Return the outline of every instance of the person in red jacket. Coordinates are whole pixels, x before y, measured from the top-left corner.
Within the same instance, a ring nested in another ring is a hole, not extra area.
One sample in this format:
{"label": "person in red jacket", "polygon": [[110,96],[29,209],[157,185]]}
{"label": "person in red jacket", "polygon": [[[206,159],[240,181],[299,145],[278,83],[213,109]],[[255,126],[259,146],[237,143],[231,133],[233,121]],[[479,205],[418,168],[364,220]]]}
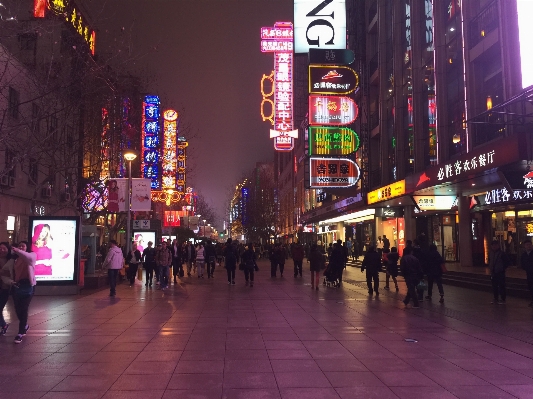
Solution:
{"label": "person in red jacket", "polygon": [[302,278],[302,265],[305,253],[303,246],[299,243],[297,243],[293,246],[292,251],[292,256],[294,264],[294,275],[295,279],[298,275]]}

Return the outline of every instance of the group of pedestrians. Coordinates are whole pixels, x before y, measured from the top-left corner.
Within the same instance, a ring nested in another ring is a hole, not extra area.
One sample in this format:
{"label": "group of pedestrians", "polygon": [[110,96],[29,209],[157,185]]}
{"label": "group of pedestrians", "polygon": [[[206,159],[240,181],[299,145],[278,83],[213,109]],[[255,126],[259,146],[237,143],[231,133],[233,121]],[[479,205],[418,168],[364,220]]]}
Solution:
{"label": "group of pedestrians", "polygon": [[20,241],[17,246],[11,247],[9,243],[5,242],[0,242],[0,275],[1,279],[0,294],[0,336],[6,335],[10,325],[3,319],[3,310],[11,296],[13,300],[16,315],[19,321],[18,332],[13,342],[19,345],[29,329],[28,321],[29,307],[34,294],[34,288],[36,284],[35,271],[36,255],[31,250],[26,241]]}

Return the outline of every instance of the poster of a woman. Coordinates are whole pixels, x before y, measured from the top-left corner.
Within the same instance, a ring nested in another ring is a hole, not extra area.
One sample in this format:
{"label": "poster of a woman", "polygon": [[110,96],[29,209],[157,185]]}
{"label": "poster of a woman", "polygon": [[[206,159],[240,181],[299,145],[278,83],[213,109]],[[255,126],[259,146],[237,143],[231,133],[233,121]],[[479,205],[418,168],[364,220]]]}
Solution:
{"label": "poster of a woman", "polygon": [[108,212],[113,213],[118,213],[119,211],[119,191],[116,180],[109,180],[107,184],[108,186],[108,204],[107,206]]}
{"label": "poster of a woman", "polygon": [[32,252],[36,253],[35,275],[52,275],[52,251],[50,247],[52,243],[52,237],[50,231],[50,224],[37,224],[34,229],[31,245],[32,245]]}

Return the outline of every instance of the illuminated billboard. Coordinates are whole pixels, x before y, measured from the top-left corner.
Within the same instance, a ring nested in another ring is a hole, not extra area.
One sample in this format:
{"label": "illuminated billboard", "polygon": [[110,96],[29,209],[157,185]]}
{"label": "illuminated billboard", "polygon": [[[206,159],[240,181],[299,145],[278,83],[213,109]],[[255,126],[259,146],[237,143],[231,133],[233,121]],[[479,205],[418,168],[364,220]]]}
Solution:
{"label": "illuminated billboard", "polygon": [[330,158],[310,157],[310,183],[309,188],[344,188],[354,186],[359,181],[360,175],[360,170],[358,165],[353,160],[346,158]]}
{"label": "illuminated billboard", "polygon": [[151,180],[151,189],[159,189],[161,185],[160,182],[159,157],[160,144],[159,140],[160,130],[160,103],[159,96],[145,96],[143,103],[142,124],[142,140],[141,144],[142,148],[141,171],[143,177]]}
{"label": "illuminated billboard", "polygon": [[533,54],[531,50],[533,46],[533,25],[530,20],[533,16],[533,2],[530,0],[517,0],[517,7],[520,51],[522,80],[522,88],[526,88],[533,85]]}
{"label": "illuminated billboard", "polygon": [[79,260],[78,255],[80,232],[80,219],[76,217],[30,217],[30,232],[29,241],[31,248],[31,252],[36,253],[35,272],[35,277],[38,282],[46,282],[55,283],[59,282],[68,283],[77,283],[78,270]]}
{"label": "illuminated billboard", "polygon": [[178,113],[174,110],[166,110],[163,114],[163,145],[162,168],[162,189],[176,189],[177,158],[177,127]]}
{"label": "illuminated billboard", "polygon": [[295,53],[308,53],[310,48],[335,49],[345,49],[347,32],[346,27],[346,11],[345,0],[294,0],[295,48]]}
{"label": "illuminated billboard", "polygon": [[352,154],[359,148],[360,141],[356,132],[351,129],[343,127],[321,127],[309,126],[309,155],[317,155],[340,156]]}
{"label": "illuminated billboard", "polygon": [[351,98],[343,96],[327,96],[309,95],[309,125],[347,125],[355,121],[358,116],[358,108],[354,101]]}
{"label": "illuminated billboard", "polygon": [[349,94],[353,92],[358,88],[359,82],[359,78],[357,74],[353,69],[346,66],[335,66],[313,65],[309,65],[309,94]]}
{"label": "illuminated billboard", "polygon": [[[272,27],[265,27],[261,28],[261,52],[274,52],[274,65],[273,86],[273,101],[268,98],[272,95],[265,93],[264,86],[265,80],[270,80],[268,76],[264,75],[261,82],[263,99],[261,106],[261,111],[263,120],[273,120],[274,129],[270,130],[270,137],[274,139],[274,148],[278,151],[291,151],[294,147],[294,143],[293,139],[297,137],[297,130],[293,130],[293,27],[291,22],[278,22]],[[269,102],[273,107],[273,118],[265,117],[263,106],[265,102]]]}

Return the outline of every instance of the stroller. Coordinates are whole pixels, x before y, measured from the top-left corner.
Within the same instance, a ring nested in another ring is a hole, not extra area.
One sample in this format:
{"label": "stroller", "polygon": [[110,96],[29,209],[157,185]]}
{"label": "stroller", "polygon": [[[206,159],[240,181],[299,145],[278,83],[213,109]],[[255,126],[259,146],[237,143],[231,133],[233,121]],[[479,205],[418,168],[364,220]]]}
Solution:
{"label": "stroller", "polygon": [[330,262],[327,266],[323,273],[324,277],[323,284],[324,285],[328,287],[332,286],[333,287],[338,288],[340,285],[341,266],[339,266],[335,265]]}

